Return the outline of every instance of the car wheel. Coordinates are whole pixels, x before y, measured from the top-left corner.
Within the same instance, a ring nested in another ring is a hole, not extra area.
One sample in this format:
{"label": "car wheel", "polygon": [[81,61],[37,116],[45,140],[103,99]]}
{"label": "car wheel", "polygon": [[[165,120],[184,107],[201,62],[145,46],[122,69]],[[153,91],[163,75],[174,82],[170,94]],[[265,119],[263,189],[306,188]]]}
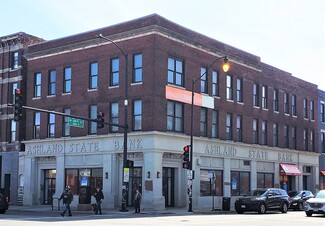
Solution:
{"label": "car wheel", "polygon": [[263,203],[262,202],[259,206],[258,213],[262,214],[266,213],[266,205]]}
{"label": "car wheel", "polygon": [[288,209],[288,204],[284,202],[282,205],[281,210],[282,213],[287,213]]}
{"label": "car wheel", "polygon": [[237,210],[236,209],[237,214],[243,214],[243,211]]}
{"label": "car wheel", "polygon": [[304,209],[304,205],[301,201],[299,204],[298,202],[298,210],[300,211]]}
{"label": "car wheel", "polygon": [[308,212],[306,212],[306,215],[309,217],[313,216],[312,215],[312,213]]}

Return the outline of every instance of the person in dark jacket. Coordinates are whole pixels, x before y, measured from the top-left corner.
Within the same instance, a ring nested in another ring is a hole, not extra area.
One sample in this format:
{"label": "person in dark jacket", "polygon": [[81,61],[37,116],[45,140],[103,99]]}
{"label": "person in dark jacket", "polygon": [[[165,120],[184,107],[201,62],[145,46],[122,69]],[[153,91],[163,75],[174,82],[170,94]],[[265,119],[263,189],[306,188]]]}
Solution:
{"label": "person in dark jacket", "polygon": [[95,192],[94,196],[96,200],[97,207],[95,213],[96,214],[98,214],[98,211],[101,216],[102,212],[101,206],[102,202],[103,198],[104,200],[104,195],[102,190],[98,187],[96,189],[96,194]]}
{"label": "person in dark jacket", "polygon": [[139,190],[137,189],[136,188],[134,199],[135,209],[135,213],[140,213],[140,208],[142,197],[142,196]]}
{"label": "person in dark jacket", "polygon": [[73,193],[71,191],[70,187],[68,186],[67,185],[64,191],[59,199],[60,202],[63,198],[63,203],[65,206],[65,210],[61,213],[59,214],[63,217],[64,217],[66,212],[68,211],[69,215],[67,216],[72,216],[70,205],[73,200]]}

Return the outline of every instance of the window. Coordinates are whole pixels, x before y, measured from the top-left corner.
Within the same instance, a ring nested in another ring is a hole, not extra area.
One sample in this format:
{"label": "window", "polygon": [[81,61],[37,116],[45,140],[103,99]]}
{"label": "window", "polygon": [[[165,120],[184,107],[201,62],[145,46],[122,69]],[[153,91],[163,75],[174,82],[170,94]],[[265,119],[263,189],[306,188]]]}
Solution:
{"label": "window", "polygon": [[219,96],[219,76],[217,71],[212,71],[212,95],[215,96]]}
{"label": "window", "polygon": [[201,108],[200,119],[200,135],[203,136],[207,136],[207,109],[205,108]]}
{"label": "window", "polygon": [[183,104],[178,102],[168,101],[167,104],[167,130],[170,131],[179,132],[183,132],[183,124],[184,120],[183,115]]}
{"label": "window", "polygon": [[313,130],[311,130],[310,133],[310,150],[314,152],[315,150],[315,138],[314,140],[315,134]]}
{"label": "window", "polygon": [[227,140],[231,140],[233,139],[232,130],[232,115],[231,113],[227,113],[226,120],[226,138]]}
{"label": "window", "polygon": [[296,127],[292,127],[291,131],[292,145],[292,149],[297,149],[297,141],[296,136],[297,138],[296,133]]}
{"label": "window", "polygon": [[213,110],[212,113],[212,130],[211,134],[212,138],[219,138],[219,112],[217,110]]}
{"label": "window", "polygon": [[114,58],[112,59],[111,60],[110,77],[110,86],[119,86],[119,60],[118,58]]}
{"label": "window", "polygon": [[258,127],[258,119],[253,119],[253,142],[254,144],[258,144],[259,143],[258,134],[259,136]]}
{"label": "window", "polygon": [[201,169],[200,172],[200,196],[222,196],[223,194],[223,172],[220,170],[211,170]]}
{"label": "window", "polygon": [[19,83],[16,82],[12,83],[12,103],[15,103],[15,92],[18,88],[18,84]]}
{"label": "window", "polygon": [[312,120],[316,119],[314,117],[314,101],[311,100],[310,103],[310,119]]}
{"label": "window", "polygon": [[138,131],[142,130],[142,100],[135,100],[133,103],[133,129],[134,131]]}
{"label": "window", "polygon": [[325,153],[325,132],[321,132],[321,152],[324,153]]}
{"label": "window", "polygon": [[131,82],[135,83],[139,83],[142,82],[142,54],[137,54],[133,55],[133,81]]}
{"label": "window", "polygon": [[90,64],[90,76],[89,89],[97,89],[98,87],[98,63],[96,62]]}
{"label": "window", "polygon": [[284,112],[285,114],[289,114],[289,94],[288,93],[284,93]]}
{"label": "window", "polygon": [[320,120],[322,123],[325,123],[325,104],[323,103],[321,103],[320,108],[321,115]]}
{"label": "window", "polygon": [[283,131],[284,135],[284,146],[285,148],[289,148],[289,126],[288,125],[284,125],[284,133]]}
{"label": "window", "polygon": [[208,93],[208,88],[207,73],[207,69],[205,68],[201,68],[201,79],[200,77],[201,81],[200,79],[201,89],[201,93]]}
{"label": "window", "polygon": [[257,106],[258,108],[259,104],[259,84],[254,83],[253,88],[253,106]]}
{"label": "window", "polygon": [[273,109],[276,113],[277,112],[279,111],[279,107],[277,106],[279,106],[279,102],[278,97],[279,97],[279,93],[278,89],[274,89],[273,94]]}
{"label": "window", "polygon": [[236,124],[237,137],[237,141],[242,142],[242,117],[241,115],[237,115]]}
{"label": "window", "polygon": [[18,59],[19,61],[18,55],[19,57],[18,52],[19,51],[16,51],[12,53],[12,67],[10,68],[15,69],[17,69],[19,64]]}
{"label": "window", "polygon": [[[89,108],[89,118],[93,119],[97,119],[97,105],[90,105]],[[88,133],[91,134],[96,134],[97,132],[97,123],[95,122],[89,122],[89,129]]]}
{"label": "window", "polygon": [[273,145],[274,147],[278,147],[278,123],[273,123]]}
{"label": "window", "polygon": [[56,89],[56,71],[54,70],[50,70],[49,72],[48,87],[48,95],[55,95]]}
{"label": "window", "polygon": [[307,99],[304,99],[303,102],[303,114],[304,118],[308,118],[308,110],[307,103]]}
{"label": "window", "polygon": [[306,129],[304,129],[303,138],[303,149],[304,151],[308,151],[308,130]]}
{"label": "window", "polygon": [[172,58],[168,58],[168,82],[169,84],[173,84],[179,86],[184,86],[183,64],[183,61],[176,59]]}
{"label": "window", "polygon": [[[63,136],[65,137],[70,136],[70,130],[69,121],[69,117],[64,116],[63,119]],[[69,108],[65,108],[64,110],[63,108],[63,113],[66,114],[70,115],[71,113],[71,109]]]}
{"label": "window", "polygon": [[292,108],[292,115],[296,116],[297,115],[296,106],[296,95],[292,95],[292,104],[291,102]]}
{"label": "window", "polygon": [[233,171],[231,173],[231,195],[234,196],[244,195],[248,193],[250,190],[250,174],[249,172],[245,172]]}
{"label": "window", "polygon": [[17,131],[17,125],[16,121],[12,120],[11,121],[11,127],[10,132],[11,136],[10,137],[10,142],[12,143],[16,141]]}
{"label": "window", "polygon": [[[112,123],[117,124],[119,123],[119,109],[118,102],[115,102],[110,104],[110,117],[109,121]],[[115,126],[110,126],[110,132],[113,133],[118,132],[119,127]]]}
{"label": "window", "polygon": [[40,97],[41,95],[41,73],[36,73],[34,77],[34,97]]}
{"label": "window", "polygon": [[271,173],[262,173],[258,172],[257,175],[257,188],[270,188],[274,187],[274,175]]}
{"label": "window", "polygon": [[34,115],[34,121],[33,136],[34,139],[39,139],[40,137],[40,112],[35,112]]}
{"label": "window", "polygon": [[63,93],[70,93],[72,89],[71,88],[72,71],[71,67],[68,67],[64,68],[64,74],[63,89]]}
{"label": "window", "polygon": [[48,138],[54,138],[55,136],[55,114],[48,114]]}
{"label": "window", "polygon": [[236,99],[237,97],[237,102],[243,102],[243,82],[242,78],[237,78],[237,95]]}
{"label": "window", "polygon": [[268,108],[267,104],[268,90],[267,86],[262,86],[262,108],[266,109]]}
{"label": "window", "polygon": [[262,132],[261,130],[262,134],[261,133],[262,142],[261,140],[262,145],[267,145],[267,121],[263,120],[265,121],[262,121]]}
{"label": "window", "polygon": [[226,96],[227,94],[227,100],[233,100],[233,90],[232,81],[232,77],[231,75],[227,75],[226,80],[226,84],[227,86],[226,91],[227,89],[226,93],[227,91]]}

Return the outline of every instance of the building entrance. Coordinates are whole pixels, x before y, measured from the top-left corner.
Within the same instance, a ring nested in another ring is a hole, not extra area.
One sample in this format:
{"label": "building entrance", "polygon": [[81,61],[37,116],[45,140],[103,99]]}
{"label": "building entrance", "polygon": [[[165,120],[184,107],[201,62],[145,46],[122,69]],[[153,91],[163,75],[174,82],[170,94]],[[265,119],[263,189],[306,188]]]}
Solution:
{"label": "building entrance", "polygon": [[163,190],[163,195],[165,199],[165,207],[174,207],[175,205],[175,190],[174,192],[175,184],[175,170],[174,168],[170,168],[164,167],[163,170],[162,186]]}
{"label": "building entrance", "polygon": [[43,192],[43,204],[48,205],[52,205],[53,199],[53,195],[55,194],[56,182],[56,170],[52,169],[53,170],[44,170],[44,186],[41,192]]}

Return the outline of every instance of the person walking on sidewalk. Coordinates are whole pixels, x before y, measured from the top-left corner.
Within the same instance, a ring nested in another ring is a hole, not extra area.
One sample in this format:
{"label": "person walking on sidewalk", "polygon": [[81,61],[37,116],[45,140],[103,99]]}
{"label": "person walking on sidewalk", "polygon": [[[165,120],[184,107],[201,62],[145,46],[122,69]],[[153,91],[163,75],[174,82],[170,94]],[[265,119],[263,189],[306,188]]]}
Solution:
{"label": "person walking on sidewalk", "polygon": [[136,188],[134,200],[135,202],[135,213],[140,213],[140,208],[142,197],[142,196],[139,190],[137,189]]}
{"label": "person walking on sidewalk", "polygon": [[96,189],[96,194],[95,192],[94,196],[96,200],[97,207],[95,213],[97,215],[99,211],[100,216],[102,213],[101,205],[102,203],[103,198],[104,200],[104,195],[102,190],[98,187]]}
{"label": "person walking on sidewalk", "polygon": [[59,214],[63,217],[64,217],[66,212],[68,211],[68,216],[72,216],[70,205],[73,200],[73,195],[69,186],[66,186],[66,187],[63,193],[62,193],[60,198],[59,199],[60,202],[63,198],[63,203],[65,206],[65,210],[61,213]]}

